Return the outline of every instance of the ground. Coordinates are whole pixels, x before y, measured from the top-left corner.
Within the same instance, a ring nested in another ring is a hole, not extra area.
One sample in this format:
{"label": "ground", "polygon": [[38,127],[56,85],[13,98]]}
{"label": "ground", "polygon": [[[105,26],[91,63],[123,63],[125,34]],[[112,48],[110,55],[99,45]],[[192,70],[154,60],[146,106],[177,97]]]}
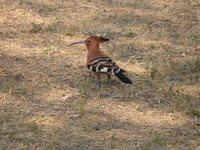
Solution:
{"label": "ground", "polygon": [[[26,150],[30,149],[47,150],[99,150],[104,149],[127,150],[200,150],[200,45],[200,4],[198,0],[100,0],[9,0],[0,0],[0,105],[0,150]],[[94,78],[85,65],[87,52],[84,45],[79,45],[68,47],[70,43],[83,40],[90,35],[99,35],[110,39],[110,41],[102,45],[102,51],[113,58],[121,67],[127,70],[127,75],[133,80],[133,85],[125,85],[114,77],[109,85],[105,84],[107,79],[102,76],[100,89],[97,85]]]}

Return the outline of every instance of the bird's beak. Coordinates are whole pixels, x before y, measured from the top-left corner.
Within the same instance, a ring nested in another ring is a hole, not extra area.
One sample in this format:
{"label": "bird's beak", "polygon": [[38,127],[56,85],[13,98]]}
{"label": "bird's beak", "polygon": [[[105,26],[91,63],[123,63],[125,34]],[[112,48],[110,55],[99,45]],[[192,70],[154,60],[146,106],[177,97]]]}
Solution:
{"label": "bird's beak", "polygon": [[84,44],[86,42],[84,41],[78,41],[80,42],[75,42],[68,45],[69,46],[75,45],[78,44]]}

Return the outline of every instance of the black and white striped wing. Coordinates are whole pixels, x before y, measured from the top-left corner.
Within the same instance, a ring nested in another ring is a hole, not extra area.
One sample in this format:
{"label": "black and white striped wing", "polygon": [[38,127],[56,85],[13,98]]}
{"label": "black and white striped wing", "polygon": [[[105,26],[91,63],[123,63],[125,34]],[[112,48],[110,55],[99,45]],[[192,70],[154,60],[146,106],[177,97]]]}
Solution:
{"label": "black and white striped wing", "polygon": [[123,70],[117,65],[116,64],[111,58],[107,57],[102,57],[104,58],[98,58],[92,61],[88,66],[89,69],[93,72],[105,73],[114,74],[119,72],[122,71],[124,72],[124,70]]}

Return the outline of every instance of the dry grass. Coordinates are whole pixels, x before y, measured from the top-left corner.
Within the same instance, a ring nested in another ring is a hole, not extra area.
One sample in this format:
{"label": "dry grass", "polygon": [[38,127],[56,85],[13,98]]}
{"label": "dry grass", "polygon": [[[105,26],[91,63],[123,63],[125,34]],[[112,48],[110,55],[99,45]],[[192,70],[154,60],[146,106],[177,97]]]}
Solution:
{"label": "dry grass", "polygon": [[[105,0],[101,1],[93,0],[84,1],[75,0],[1,0],[0,7],[0,126],[0,150],[45,149],[51,150],[74,149],[86,150],[107,149],[163,150],[200,149],[200,85],[200,25],[199,20],[200,13],[199,9],[200,3],[196,0],[181,0],[177,1],[155,0],[146,0],[142,1],[136,0]],[[104,44],[102,48],[106,54],[110,55],[122,66],[127,70],[130,77],[135,83],[131,86],[122,84],[114,78],[112,83],[108,86],[104,84],[99,90],[85,65],[86,53],[84,46],[65,47],[71,42],[85,39],[89,34],[104,35],[112,40],[108,43]]]}

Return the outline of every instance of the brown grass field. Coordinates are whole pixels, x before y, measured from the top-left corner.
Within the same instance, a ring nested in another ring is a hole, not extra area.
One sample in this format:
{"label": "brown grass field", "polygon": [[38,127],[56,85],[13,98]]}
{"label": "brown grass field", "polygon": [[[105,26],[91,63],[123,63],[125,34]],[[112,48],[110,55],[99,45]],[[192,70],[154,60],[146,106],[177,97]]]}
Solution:
{"label": "brown grass field", "polygon": [[[125,150],[200,150],[200,2],[195,0],[65,0],[0,0],[0,150]],[[84,45],[79,45],[67,47],[69,43],[86,39],[90,35],[100,35],[111,39],[101,47],[104,53],[110,56],[122,67],[127,70],[129,76],[133,81],[134,85],[125,85],[113,76],[111,85],[106,85],[106,78],[102,78],[102,87],[98,88],[94,78],[85,65],[87,52]]]}

